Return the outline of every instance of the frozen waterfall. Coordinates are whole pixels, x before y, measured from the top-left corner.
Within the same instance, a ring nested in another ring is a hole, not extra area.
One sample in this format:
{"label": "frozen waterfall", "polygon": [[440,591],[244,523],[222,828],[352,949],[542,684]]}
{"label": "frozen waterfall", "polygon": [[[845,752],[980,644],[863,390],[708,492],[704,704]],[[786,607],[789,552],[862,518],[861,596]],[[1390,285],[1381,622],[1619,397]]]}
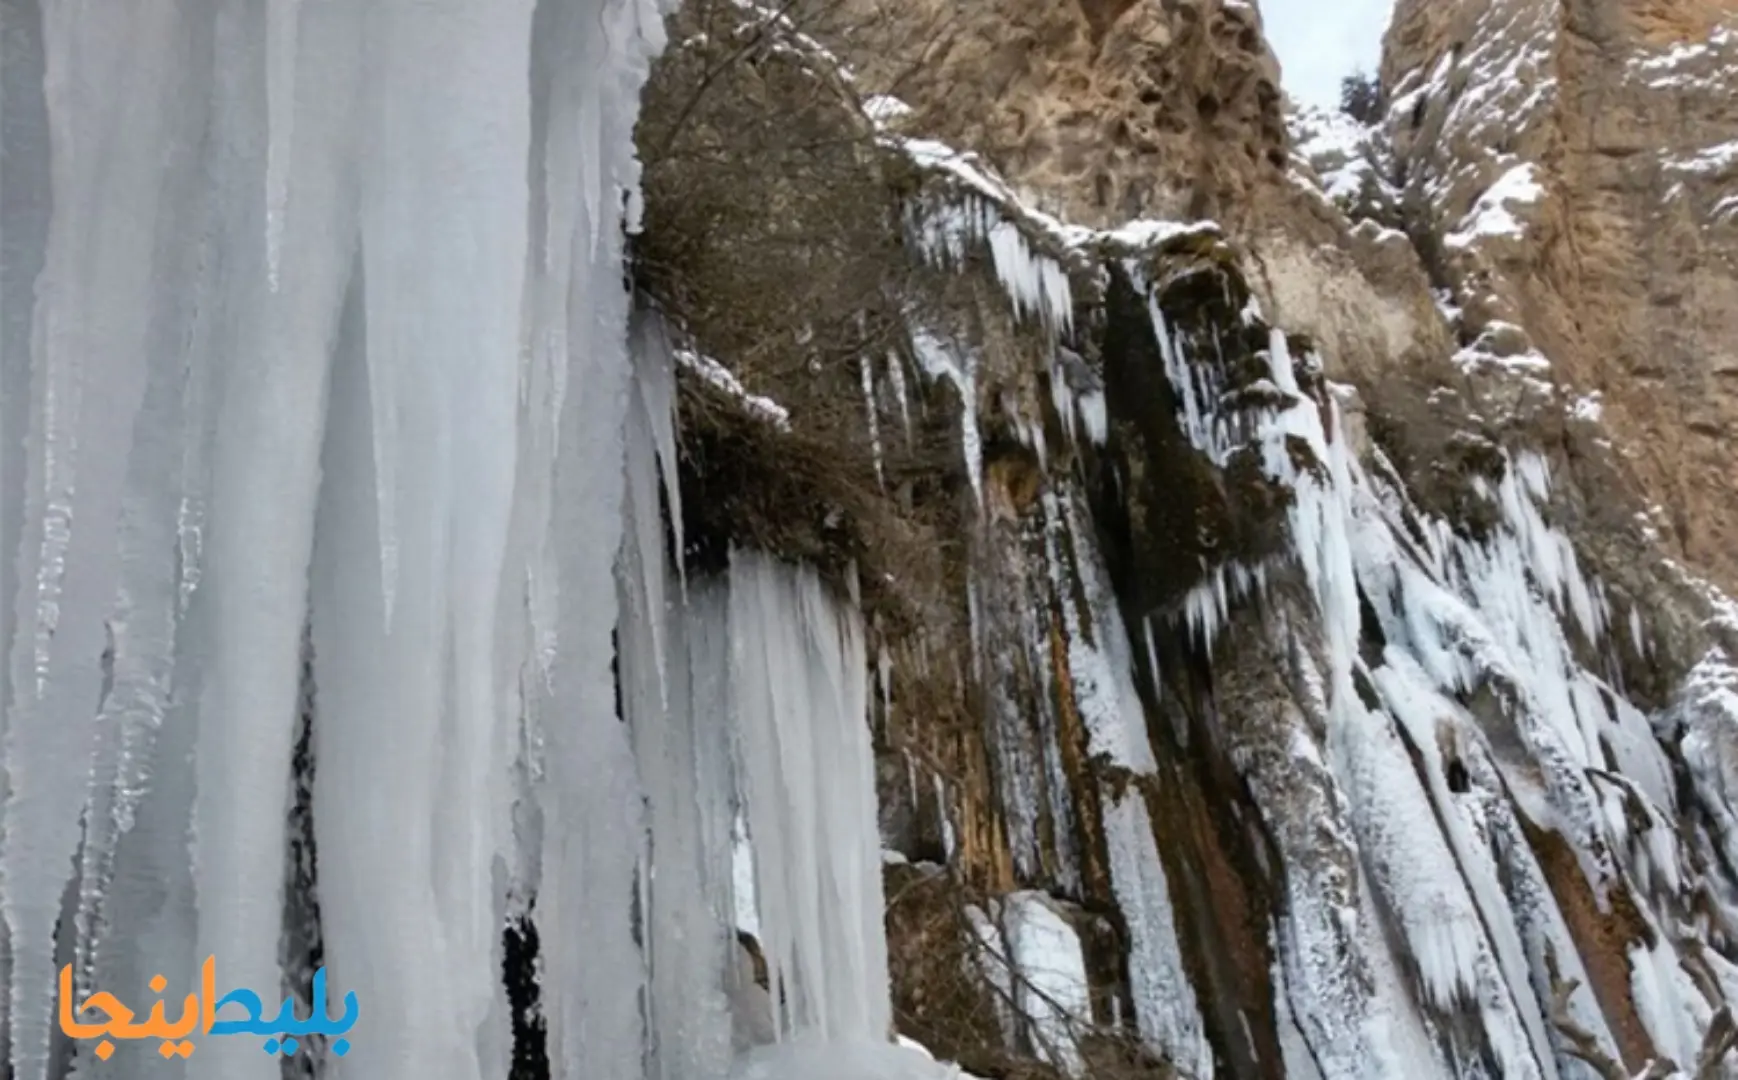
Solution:
{"label": "frozen waterfall", "polygon": [[506,926],[533,923],[550,1076],[700,1080],[730,1071],[730,823],[746,809],[784,1028],[884,1043],[890,1023],[861,628],[812,576],[743,554],[723,581],[673,577],[661,504],[675,505],[672,359],[651,316],[630,331],[621,213],[638,182],[631,136],[639,91],[662,41],[664,0],[127,0],[101,4],[4,0],[0,111],[0,638],[4,643],[4,1043],[15,1080],[86,1076],[277,1077],[280,1058],[251,1037],[109,1046],[61,1035],[57,974],[70,963],[78,1003],[101,991],[138,1003],[157,974],[178,1000],[213,956],[218,986],[302,999],[311,967],[327,967],[335,1001],[354,991],[361,1017],[342,1043],[311,1035],[303,1052],[321,1076],[469,1080],[507,1075],[517,1018],[501,974]]}

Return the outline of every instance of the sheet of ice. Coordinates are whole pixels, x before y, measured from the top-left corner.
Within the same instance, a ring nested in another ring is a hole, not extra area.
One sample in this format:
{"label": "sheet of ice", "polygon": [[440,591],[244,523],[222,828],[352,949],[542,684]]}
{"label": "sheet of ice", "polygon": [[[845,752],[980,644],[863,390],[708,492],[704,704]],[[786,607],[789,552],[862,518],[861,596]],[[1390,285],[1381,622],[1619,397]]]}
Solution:
{"label": "sheet of ice", "polygon": [[1128,969],[1137,1027],[1145,1043],[1197,1080],[1208,1080],[1215,1075],[1212,1047],[1207,1040],[1198,1003],[1182,958],[1168,884],[1144,797],[1132,786],[1121,798],[1105,791],[1104,831],[1114,891],[1130,937]]}
{"label": "sheet of ice", "polygon": [[[1383,777],[1384,787],[1403,789],[1415,812],[1428,811],[1432,818],[1407,822],[1405,813],[1376,810],[1372,826],[1407,836],[1402,876],[1442,899],[1435,911],[1418,891],[1400,899],[1396,916],[1411,938],[1422,919],[1430,942],[1413,941],[1413,950],[1428,994],[1439,1007],[1449,1004],[1432,984],[1446,978],[1460,984],[1450,994],[1463,994],[1479,1008],[1487,1035],[1509,1074],[1556,1077],[1556,1055],[1507,898],[1500,889],[1498,865],[1463,814],[1465,802],[1452,798],[1441,757],[1437,720],[1442,707],[1423,672],[1396,650],[1371,676],[1423,765],[1416,771],[1403,758],[1394,762]],[[1375,854],[1380,861],[1396,857],[1392,847]],[[1416,791],[1421,774],[1424,790]]]}
{"label": "sheet of ice", "polygon": [[[1068,649],[1068,665],[1076,706],[1087,729],[1090,753],[1107,755],[1111,762],[1139,773],[1153,773],[1157,767],[1147,732],[1145,715],[1133,682],[1133,661],[1128,637],[1103,562],[1068,493],[1043,495],[1046,549],[1053,593],[1062,614]],[[1083,623],[1075,595],[1084,599],[1088,621]]]}
{"label": "sheet of ice", "polygon": [[[7,818],[8,1052],[18,1077],[44,1075],[53,995],[51,932],[72,895],[59,951],[76,958],[80,981],[190,973],[193,955],[218,954],[226,983],[276,988],[290,754],[300,702],[303,633],[311,613],[320,698],[315,789],[323,931],[332,977],[372,1003],[377,1026],[329,1069],[335,1075],[469,1077],[505,1067],[499,931],[508,889],[539,888],[552,1056],[565,1073],[616,1075],[642,1055],[630,892],[640,857],[634,760],[609,694],[626,357],[618,191],[637,182],[631,138],[639,86],[661,41],[660,6],[635,0],[344,4],[323,0],[91,10],[15,0],[6,5],[0,355],[0,539],[4,565]],[[648,367],[637,384],[665,485],[641,504],[673,501],[672,380]],[[278,1063],[243,1040],[218,1040],[184,1066],[194,1076],[276,1076]],[[543,811],[509,822],[513,793]],[[68,893],[83,801],[87,834]]]}
{"label": "sheet of ice", "polygon": [[1326,1080],[1302,1032],[1295,1021],[1285,977],[1285,964],[1276,960],[1270,970],[1277,1034],[1281,1049],[1283,1074],[1290,1080]]}
{"label": "sheet of ice", "polygon": [[[40,413],[46,381],[34,378],[31,342],[36,281],[45,257],[51,205],[49,126],[43,82],[45,56],[39,4],[13,1],[0,10],[6,36],[6,60],[0,67],[0,227],[0,747],[9,743],[7,714],[12,700],[15,627],[35,627],[35,612],[22,603],[19,572],[31,572],[18,556],[32,502],[26,495],[26,476],[41,471],[41,464],[31,465],[26,447],[34,417]],[[10,1062],[11,987],[8,933],[0,932],[0,1050]],[[0,801],[8,797],[11,782],[0,768]]]}
{"label": "sheet of ice", "polygon": [[1702,995],[1679,962],[1672,947],[1662,940],[1651,947],[1638,943],[1629,949],[1631,988],[1638,1017],[1662,1055],[1680,1063],[1696,1062],[1712,1012]]}

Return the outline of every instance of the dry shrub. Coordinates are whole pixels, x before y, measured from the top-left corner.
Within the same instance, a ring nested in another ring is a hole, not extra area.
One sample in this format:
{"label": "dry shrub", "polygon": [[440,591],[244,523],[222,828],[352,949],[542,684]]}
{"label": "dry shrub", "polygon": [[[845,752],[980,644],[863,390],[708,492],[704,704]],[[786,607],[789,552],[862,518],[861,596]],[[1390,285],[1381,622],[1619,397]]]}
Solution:
{"label": "dry shrub", "polygon": [[[920,1042],[940,1058],[957,1062],[967,1071],[986,1080],[1063,1080],[1064,1074],[1029,1052],[1010,1051],[1004,1040],[1000,1014],[1019,1015],[1019,1008],[986,975],[999,971],[1016,994],[1039,992],[1013,969],[1007,957],[995,954],[974,932],[966,910],[969,905],[986,903],[950,874],[931,868],[896,864],[886,868],[887,919],[896,1026],[901,1033]],[[1100,1023],[1082,1022],[1074,1032],[1088,1076],[1096,1080],[1174,1080],[1177,1074],[1129,1034]],[[1120,992],[1116,986],[1095,986],[1095,997]]]}
{"label": "dry shrub", "polygon": [[[790,431],[780,431],[697,379],[683,378],[681,423],[686,529],[701,559],[716,559],[733,542],[813,564],[840,586],[858,572],[865,610],[889,631],[921,624],[948,593],[949,537],[959,537],[958,507],[965,482],[945,388],[925,387],[908,362],[903,302],[913,270],[900,227],[902,177],[834,69],[789,26],[723,0],[687,4],[671,21],[671,43],[647,88],[637,139],[644,164],[645,229],[634,245],[636,282],[705,353],[727,366],[751,392],[771,397],[790,412]],[[888,362],[903,363],[913,427],[910,437],[882,406],[879,475],[862,384],[865,361],[884,395]]]}
{"label": "dry shrub", "polygon": [[645,167],[646,228],[635,252],[641,282],[750,388],[777,389],[798,420],[813,427],[838,420],[835,414],[861,397],[838,390],[854,385],[858,355],[883,353],[902,336],[895,296],[908,269],[898,221],[899,206],[879,168],[883,153],[855,101],[823,61],[808,59],[787,33],[767,28],[731,3],[688,4],[672,23],[673,46],[661,59],[647,88],[637,137]]}
{"label": "dry shrub", "polygon": [[843,588],[856,581],[864,612],[891,636],[900,636],[937,617],[934,608],[946,594],[953,535],[929,516],[902,512],[894,493],[930,488],[916,497],[943,503],[954,501],[940,492],[951,485],[942,470],[919,468],[920,453],[905,454],[887,463],[885,489],[875,474],[872,459],[795,423],[788,432],[743,411],[739,405],[697,379],[680,380],[682,514],[689,561],[700,569],[721,567],[730,546],[751,548],[814,566],[824,578]]}

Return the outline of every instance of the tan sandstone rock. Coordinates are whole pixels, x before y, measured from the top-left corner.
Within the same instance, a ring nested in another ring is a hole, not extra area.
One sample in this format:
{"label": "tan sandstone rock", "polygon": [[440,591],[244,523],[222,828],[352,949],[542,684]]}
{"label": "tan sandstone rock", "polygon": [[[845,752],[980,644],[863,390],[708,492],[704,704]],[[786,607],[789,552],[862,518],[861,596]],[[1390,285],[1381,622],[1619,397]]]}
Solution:
{"label": "tan sandstone rock", "polygon": [[1546,362],[1567,411],[1597,411],[1620,459],[1615,468],[1636,481],[1648,502],[1669,508],[1671,549],[1729,589],[1738,582],[1738,465],[1730,447],[1738,420],[1738,203],[1731,183],[1738,174],[1738,5],[1728,0],[1562,0],[1400,0],[1386,43],[1382,74],[1388,109],[1385,121],[1407,205],[1437,246],[1438,272],[1468,313],[1467,341],[1496,319],[1520,326]]}

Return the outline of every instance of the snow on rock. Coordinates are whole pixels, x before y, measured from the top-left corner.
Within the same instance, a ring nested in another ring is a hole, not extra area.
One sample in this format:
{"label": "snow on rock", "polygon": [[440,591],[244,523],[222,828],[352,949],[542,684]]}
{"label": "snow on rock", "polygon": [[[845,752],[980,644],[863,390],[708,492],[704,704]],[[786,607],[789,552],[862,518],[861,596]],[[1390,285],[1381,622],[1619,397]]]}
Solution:
{"label": "snow on rock", "polygon": [[[912,227],[920,251],[938,266],[962,262],[970,246],[987,245],[994,270],[1019,315],[1037,318],[1052,334],[1069,332],[1073,319],[1073,299],[1067,272],[1053,255],[1034,249],[1021,222],[999,212],[998,205],[1018,206],[1017,201],[1002,183],[982,171],[968,155],[958,154],[941,144],[919,139],[905,139],[898,142],[918,165],[943,171],[961,182],[974,196],[951,203],[933,200],[934,204],[912,214]],[[1034,235],[1065,246],[1080,237],[1080,230],[1065,228],[1053,218],[1028,210],[1024,216],[1038,226]]]}
{"label": "snow on rock", "polygon": [[1081,1076],[1084,1066],[1077,1043],[1079,1028],[1091,1022],[1091,998],[1083,953],[1076,931],[1044,893],[1020,892],[1003,898],[1003,929],[1011,960],[1018,979],[1015,995],[1026,1024],[1027,1036],[1039,1058],[1059,1066],[1073,1076]]}
{"label": "snow on rock", "polygon": [[782,431],[789,431],[789,412],[771,398],[749,393],[731,371],[722,363],[691,348],[676,348],[673,352],[675,360],[681,367],[738,402],[749,415],[762,419]]}
{"label": "snow on rock", "polygon": [[870,1080],[977,1080],[956,1065],[937,1063],[928,1051],[906,1039],[899,1042],[800,1040],[757,1049],[738,1059],[727,1080]]}
{"label": "snow on rock", "polygon": [[1399,192],[1389,180],[1377,155],[1382,148],[1378,131],[1343,112],[1288,101],[1286,120],[1293,142],[1293,180],[1317,193],[1356,220],[1383,206],[1397,202]]}
{"label": "snow on rock", "polygon": [[865,114],[878,125],[886,125],[913,112],[911,106],[897,97],[889,95],[874,95],[865,99],[863,103]]}
{"label": "snow on rock", "polygon": [[1723,25],[1714,25],[1704,41],[1676,41],[1659,51],[1636,55],[1629,60],[1629,73],[1632,78],[1639,78],[1651,87],[1660,89],[1681,88],[1721,74],[1721,65],[1738,46],[1738,29]]}
{"label": "snow on rock", "polygon": [[[736,29],[738,36],[750,39],[769,50],[796,57],[810,69],[849,84],[855,83],[856,75],[840,58],[814,37],[803,31],[789,13],[790,5],[771,6],[751,0],[730,0],[746,20]],[[775,29],[777,33],[762,33],[767,28]]]}
{"label": "snow on rock", "polygon": [[1544,196],[1544,190],[1537,180],[1538,169],[1530,162],[1514,166],[1502,174],[1478,197],[1458,228],[1446,235],[1444,243],[1451,248],[1465,248],[1485,237],[1519,238],[1524,230],[1523,220],[1515,216],[1516,210],[1535,204]]}
{"label": "snow on rock", "polygon": [[[1476,1016],[1481,1052],[1505,1076],[1576,1075],[1549,1014],[1559,976],[1587,983],[1562,915],[1516,819],[1519,813],[1567,838],[1597,896],[1621,878],[1639,895],[1683,903],[1689,865],[1666,825],[1677,813],[1670,766],[1647,720],[1579,659],[1578,640],[1599,648],[1614,621],[1605,589],[1585,574],[1567,537],[1549,523],[1550,474],[1541,455],[1507,451],[1499,480],[1474,479],[1471,488],[1497,512],[1498,528],[1476,540],[1426,517],[1348,451],[1332,384],[1312,388],[1320,363],[1294,363],[1283,335],[1272,335],[1270,406],[1232,417],[1215,356],[1197,357],[1178,343],[1155,304],[1151,313],[1184,433],[1209,460],[1222,461],[1248,444],[1263,448],[1268,473],[1293,489],[1292,551],[1316,597],[1317,626],[1269,612],[1263,620],[1298,668],[1303,710],[1326,724],[1322,744],[1304,727],[1292,734],[1291,768],[1316,770],[1347,807],[1337,842],[1357,854],[1357,888],[1323,887],[1324,836],[1292,833],[1280,824],[1306,789],[1260,771],[1245,773],[1286,860],[1291,912],[1278,926],[1278,953],[1295,1032],[1327,1075],[1357,1075],[1372,1062],[1418,1059],[1419,1075],[1459,1076],[1447,1063],[1473,1050],[1439,1028],[1449,1016]],[[1715,654],[1693,676],[1678,712],[1692,773],[1712,805],[1729,806],[1731,784],[1708,732],[1738,706],[1724,654]],[[1665,945],[1638,973],[1638,989],[1663,1002],[1646,1022],[1661,1045],[1696,1044],[1712,1012],[1703,996],[1683,983],[1674,949]],[[1193,630],[1208,640],[1268,571],[1228,562],[1207,569],[1184,605]],[[1615,1044],[1589,994],[1577,991],[1565,1004],[1582,1028],[1607,1047]],[[1472,716],[1460,702],[1480,686],[1494,690],[1501,717]],[[1379,659],[1357,648],[1361,623],[1372,616],[1387,643]],[[1313,467],[1299,470],[1287,446],[1300,441],[1312,451]],[[1614,759],[1621,773],[1591,776]],[[1396,952],[1377,924],[1392,927]]]}
{"label": "snow on rock", "polygon": [[1597,423],[1602,419],[1604,406],[1601,392],[1594,391],[1577,398],[1567,406],[1568,414],[1574,419],[1590,423]]}
{"label": "snow on rock", "polygon": [[1683,157],[1667,161],[1664,167],[1669,171],[1710,176],[1727,173],[1738,163],[1738,139],[1699,149]]}
{"label": "snow on rock", "polygon": [[975,156],[933,140],[882,134],[882,143],[906,156],[919,169],[942,182],[926,188],[908,204],[907,227],[919,251],[933,265],[957,269],[974,249],[986,248],[997,276],[1018,315],[1034,317],[1051,336],[1066,336],[1074,330],[1075,276],[1096,280],[1095,260],[1110,251],[1132,256],[1190,236],[1218,237],[1221,231],[1215,223],[1137,220],[1104,231],[1066,223],[1027,203]]}
{"label": "snow on rock", "polygon": [[[1630,88],[1658,115],[1674,115],[1688,100],[1725,100],[1738,88],[1738,25],[1728,18],[1712,26],[1701,40],[1678,40],[1640,48],[1629,60],[1624,75]],[[1681,132],[1657,126],[1657,148],[1649,157],[1664,171],[1666,180],[1655,187],[1663,204],[1693,198],[1705,205],[1704,220],[1711,225],[1730,221],[1738,202],[1731,192],[1731,182],[1738,167],[1738,141],[1697,145],[1704,130],[1692,124]]]}
{"label": "snow on rock", "polygon": [[[1494,4],[1483,6],[1460,40],[1464,44],[1442,54],[1433,65],[1399,73],[1390,89],[1382,127],[1392,145],[1405,149],[1421,138],[1427,145],[1406,154],[1412,165],[1406,187],[1423,195],[1430,210],[1441,218],[1457,213],[1490,178],[1492,166],[1514,168],[1514,161],[1481,155],[1464,159],[1446,151],[1453,146],[1496,147],[1520,139],[1545,120],[1558,91],[1554,67],[1554,48],[1560,29],[1556,11],[1548,5]],[[1467,226],[1443,220],[1444,231]]]}

